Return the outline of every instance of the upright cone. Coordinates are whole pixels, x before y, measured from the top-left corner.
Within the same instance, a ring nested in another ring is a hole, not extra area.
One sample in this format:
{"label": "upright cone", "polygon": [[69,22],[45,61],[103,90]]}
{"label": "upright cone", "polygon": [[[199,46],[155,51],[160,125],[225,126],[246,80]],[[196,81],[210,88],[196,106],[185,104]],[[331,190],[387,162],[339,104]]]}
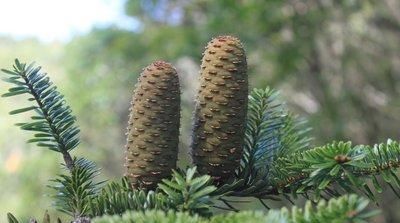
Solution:
{"label": "upright cone", "polygon": [[220,36],[210,41],[207,46],[203,56],[201,68],[200,85],[197,97],[192,140],[192,149],[191,153],[194,164],[198,166],[198,171],[203,174],[208,174],[212,176],[216,184],[220,184],[225,182],[234,175],[234,170],[238,167],[242,154],[243,150],[248,91],[247,65],[245,52],[241,43],[237,38],[230,36]]}
{"label": "upright cone", "polygon": [[162,61],[158,61],[151,64],[143,70],[138,80],[131,105],[130,114],[127,131],[127,139],[125,159],[126,174],[133,188],[142,188],[150,190],[154,190],[161,179],[169,177],[172,169],[176,168],[178,148],[180,109],[180,95],[178,75],[176,71],[171,64]]}

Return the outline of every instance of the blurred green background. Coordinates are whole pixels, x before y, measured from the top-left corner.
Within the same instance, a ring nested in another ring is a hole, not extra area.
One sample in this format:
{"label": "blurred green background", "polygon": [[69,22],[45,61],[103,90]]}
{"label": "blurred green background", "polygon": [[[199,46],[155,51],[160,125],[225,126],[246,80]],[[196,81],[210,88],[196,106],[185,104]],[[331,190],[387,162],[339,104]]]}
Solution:
{"label": "blurred green background", "polygon": [[[336,140],[351,140],[355,143],[370,144],[384,141],[388,138],[400,139],[400,1],[393,0],[217,0],[129,0],[120,2],[124,9],[118,22],[92,26],[89,31],[80,33],[65,40],[43,40],[36,38],[17,38],[0,31],[0,67],[9,69],[15,57],[27,62],[35,61],[44,68],[70,104],[81,128],[81,146],[72,154],[82,155],[96,162],[104,170],[101,178],[118,179],[123,173],[124,136],[129,105],[136,80],[143,67],[157,59],[163,59],[173,63],[181,76],[182,93],[181,166],[188,165],[187,148],[189,142],[194,95],[202,51],[209,40],[215,35],[230,34],[239,37],[243,42],[247,52],[251,87],[263,88],[270,86],[278,90],[292,111],[308,119],[317,145]],[[30,136],[12,125],[27,117],[8,116],[7,112],[25,103],[25,99],[0,99],[0,218],[4,219],[7,211],[26,219],[30,216],[42,216],[46,208],[55,214],[51,206],[51,190],[45,186],[59,170],[60,157],[55,153],[30,147],[24,143]],[[400,207],[400,203],[388,189],[381,197],[380,207],[383,211],[383,216],[377,218],[375,222],[400,222],[400,213],[396,210]],[[13,15],[27,21],[27,26],[16,27],[20,29],[36,25],[28,23],[30,19],[17,11]],[[5,93],[8,86],[0,82],[0,89]],[[30,8],[39,14],[46,8]],[[13,17],[5,22],[13,24]],[[107,5],[114,1],[102,1]],[[50,26],[46,32],[52,33]],[[97,13],[94,6],[92,13]],[[81,6],[77,1],[76,8]],[[75,16],[71,10],[71,18]]]}

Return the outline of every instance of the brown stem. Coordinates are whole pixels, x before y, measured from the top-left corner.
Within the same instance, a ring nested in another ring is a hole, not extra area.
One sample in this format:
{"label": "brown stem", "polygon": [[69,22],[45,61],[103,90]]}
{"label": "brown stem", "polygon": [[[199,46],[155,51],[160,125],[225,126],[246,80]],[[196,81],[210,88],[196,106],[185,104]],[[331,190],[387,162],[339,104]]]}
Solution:
{"label": "brown stem", "polygon": [[62,155],[63,153],[63,158],[67,168],[68,168],[68,170],[72,171],[73,167],[74,167],[74,163],[72,158],[70,154],[67,152],[63,152]]}

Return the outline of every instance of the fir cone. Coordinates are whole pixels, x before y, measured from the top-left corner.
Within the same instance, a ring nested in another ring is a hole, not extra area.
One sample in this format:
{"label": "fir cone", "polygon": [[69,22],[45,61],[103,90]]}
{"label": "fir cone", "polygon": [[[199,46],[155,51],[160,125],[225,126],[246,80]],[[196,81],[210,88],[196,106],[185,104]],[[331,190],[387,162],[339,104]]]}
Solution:
{"label": "fir cone", "polygon": [[180,114],[180,93],[178,76],[176,71],[171,64],[162,61],[158,61],[151,64],[143,70],[138,80],[131,105],[130,114],[127,131],[127,139],[125,159],[126,174],[133,188],[142,188],[150,190],[154,190],[161,179],[170,177],[171,170],[176,168],[178,149],[179,126]]}
{"label": "fir cone", "polygon": [[201,68],[200,85],[196,101],[196,108],[195,112],[191,154],[194,164],[198,166],[198,171],[202,174],[210,174],[214,179],[215,184],[220,184],[225,182],[234,175],[234,171],[238,167],[243,151],[248,91],[247,65],[245,52],[241,43],[237,38],[230,36],[221,36],[213,39],[209,42],[203,55]]}

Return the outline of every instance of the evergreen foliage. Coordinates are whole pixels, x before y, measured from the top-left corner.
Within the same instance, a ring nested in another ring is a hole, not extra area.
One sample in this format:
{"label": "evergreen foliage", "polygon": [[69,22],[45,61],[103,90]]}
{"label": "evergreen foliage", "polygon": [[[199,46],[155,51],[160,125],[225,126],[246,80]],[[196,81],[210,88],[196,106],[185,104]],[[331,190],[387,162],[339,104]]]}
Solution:
{"label": "evergreen foliage", "polygon": [[207,175],[197,176],[196,168],[189,168],[186,172],[180,173],[173,170],[173,175],[171,180],[163,179],[159,185],[159,189],[155,191],[148,191],[133,189],[129,186],[127,179],[123,178],[120,184],[112,182],[105,187],[97,197],[91,200],[91,216],[100,216],[106,214],[122,214],[128,210],[143,211],[153,209],[165,211],[172,210],[205,216],[211,215],[210,210],[216,197],[211,194],[216,190],[215,186],[211,185],[211,177]]}
{"label": "evergreen foliage", "polygon": [[173,171],[173,176],[171,180],[163,179],[161,184],[159,184],[159,188],[163,191],[171,202],[173,208],[178,211],[187,212],[190,214],[198,214],[202,216],[208,216],[212,214],[210,209],[213,204],[212,199],[215,199],[215,196],[210,196],[216,189],[216,187],[212,185],[211,176],[205,175],[195,177],[196,171],[196,167],[193,168],[189,168],[184,175],[179,174],[177,171]]}
{"label": "evergreen foliage", "polygon": [[371,188],[368,184],[369,179],[377,192],[383,191],[377,178],[382,177],[383,181],[390,186],[395,194],[399,196],[400,181],[396,171],[399,166],[400,148],[399,142],[388,139],[387,143],[383,143],[372,146],[364,145],[352,146],[350,142],[334,142],[324,146],[282,157],[273,163],[273,168],[275,184],[279,191],[290,190],[293,194],[298,193],[307,194],[307,191],[313,191],[317,200],[323,191],[326,195],[335,196],[342,193],[361,191],[370,198],[374,200],[375,198]]}
{"label": "evergreen foliage", "polygon": [[112,182],[102,189],[99,195],[90,201],[91,216],[113,215],[117,214],[120,215],[129,210],[144,211],[148,209],[167,210],[171,207],[171,201],[162,193],[151,191],[147,192],[143,190],[133,190],[130,186],[127,179],[123,178],[120,183]]}
{"label": "evergreen foliage", "polygon": [[7,213],[7,217],[8,223],[18,223],[19,222],[16,218],[15,216],[10,213]]}
{"label": "evergreen foliage", "polygon": [[35,67],[33,63],[29,64],[21,63],[16,59],[12,70],[1,69],[7,76],[3,80],[14,85],[9,91],[1,96],[6,97],[10,97],[18,95],[29,95],[28,101],[32,101],[36,103],[35,105],[30,105],[26,107],[17,109],[10,112],[11,115],[17,114],[30,111],[34,111],[35,115],[31,116],[31,122],[15,124],[23,130],[31,131],[35,132],[34,137],[27,142],[34,143],[39,147],[44,147],[62,154],[67,167],[71,169],[73,165],[73,161],[69,153],[73,149],[79,144],[79,130],[75,123],[75,119],[69,106],[67,106],[63,96],[57,91],[57,87],[52,83],[45,73],[40,72],[41,67]]}
{"label": "evergreen foliage", "polygon": [[232,190],[231,195],[238,196],[254,196],[261,199],[268,195],[273,177],[271,170],[274,161],[283,156],[308,149],[311,140],[308,135],[309,129],[305,124],[305,122],[293,116],[278,99],[278,92],[269,88],[264,89],[253,89],[249,96],[248,108],[246,126],[244,152],[241,163],[237,171],[236,180],[229,186],[221,187],[219,191],[226,190],[224,191]]}
{"label": "evergreen foliage", "polygon": [[61,212],[63,212],[71,216],[75,219],[84,216],[88,216],[90,209],[90,203],[97,195],[99,188],[103,182],[95,182],[94,178],[99,174],[99,170],[92,161],[89,161],[83,158],[74,159],[74,166],[72,170],[67,174],[61,174],[56,178],[50,181],[54,182],[54,185],[49,185],[57,192],[54,196],[55,201],[54,206]]}
{"label": "evergreen foliage", "polygon": [[185,212],[175,212],[171,211],[167,212],[157,211],[135,212],[127,212],[121,216],[106,216],[94,219],[93,223],[145,223],[149,222],[168,223],[184,222],[187,223],[266,223],[303,223],[307,222],[311,223],[330,222],[334,223],[353,222],[361,223],[366,221],[372,216],[377,215],[376,211],[371,212],[366,209],[369,200],[353,195],[345,195],[341,197],[332,199],[329,202],[321,201],[315,207],[308,201],[304,209],[293,207],[290,211],[285,208],[278,210],[271,210],[266,213],[259,211],[245,211],[237,213],[230,212],[229,214],[215,215],[209,219],[200,217],[197,215],[191,215]]}

